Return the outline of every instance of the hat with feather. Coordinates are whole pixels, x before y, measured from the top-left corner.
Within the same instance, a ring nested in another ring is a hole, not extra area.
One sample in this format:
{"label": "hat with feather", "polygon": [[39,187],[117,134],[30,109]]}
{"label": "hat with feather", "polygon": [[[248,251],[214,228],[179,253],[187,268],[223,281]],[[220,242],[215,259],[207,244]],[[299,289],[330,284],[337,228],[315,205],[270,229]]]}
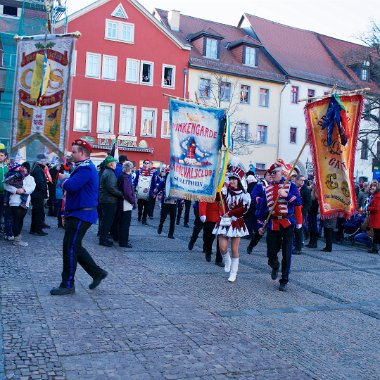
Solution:
{"label": "hat with feather", "polygon": [[245,169],[239,158],[235,156],[231,156],[228,164],[226,176],[229,178],[236,178],[238,181],[242,190],[245,192],[247,191],[247,181],[245,175]]}

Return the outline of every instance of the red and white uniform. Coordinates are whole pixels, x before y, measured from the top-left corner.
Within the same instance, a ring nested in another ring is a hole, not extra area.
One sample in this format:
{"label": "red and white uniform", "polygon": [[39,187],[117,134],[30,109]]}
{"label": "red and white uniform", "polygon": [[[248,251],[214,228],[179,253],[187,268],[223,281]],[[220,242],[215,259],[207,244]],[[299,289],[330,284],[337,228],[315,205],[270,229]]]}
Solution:
{"label": "red and white uniform", "polygon": [[221,213],[226,212],[231,219],[231,226],[224,226],[220,225],[222,214],[217,222],[213,231],[213,234],[219,235],[223,235],[227,237],[240,237],[245,236],[250,234],[245,224],[243,216],[249,208],[251,200],[250,194],[245,193],[241,190],[233,190],[230,188],[224,187],[221,192],[222,196],[222,201],[224,204],[224,212],[222,206],[219,209]]}

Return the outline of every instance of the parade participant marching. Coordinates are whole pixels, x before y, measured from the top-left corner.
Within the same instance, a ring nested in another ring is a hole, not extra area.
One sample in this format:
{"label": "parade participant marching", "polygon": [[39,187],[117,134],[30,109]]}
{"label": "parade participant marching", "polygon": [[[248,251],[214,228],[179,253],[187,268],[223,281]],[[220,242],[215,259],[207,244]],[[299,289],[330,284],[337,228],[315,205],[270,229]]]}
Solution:
{"label": "parade participant marching", "polygon": [[[240,238],[249,234],[248,230],[245,224],[243,216],[248,209],[251,201],[250,195],[246,193],[247,187],[245,176],[245,171],[241,166],[237,158],[233,158],[229,164],[227,175],[229,182],[228,186],[223,187],[221,194],[221,206],[222,214],[213,231],[213,234],[218,235],[219,246],[225,265],[224,267],[225,271],[230,273],[228,280],[230,282],[235,282],[238,270],[239,262],[239,248]],[[228,251],[228,244],[230,238],[231,240],[231,245],[232,259]]]}
{"label": "parade participant marching", "polygon": [[[296,228],[302,228],[301,199],[297,187],[294,183],[288,181],[283,177],[289,170],[289,165],[286,165],[283,160],[279,159],[269,167],[270,179],[270,184],[266,187],[260,203],[260,208],[258,211],[258,224],[264,226],[259,229],[260,234],[264,234],[265,226],[268,229],[266,238],[267,248],[268,265],[272,268],[271,278],[276,281],[280,265],[278,259],[278,252],[282,249],[281,275],[279,290],[285,292],[288,281],[291,259],[293,230],[296,224]],[[267,226],[264,225],[264,221],[268,216],[271,211]]]}
{"label": "parade participant marching", "polygon": [[66,192],[65,217],[65,232],[63,242],[63,267],[61,284],[57,288],[53,288],[50,292],[51,295],[67,295],[75,293],[75,274],[78,262],[83,268],[93,279],[92,283],[88,287],[94,290],[104,278],[105,279],[108,273],[97,265],[89,253],[82,245],[82,241],[91,224],[96,223],[97,219],[98,183],[98,175],[95,167],[90,159],[90,155],[92,148],[90,144],[84,140],[78,139],[72,143],[72,155],[75,165],[70,177],[66,178],[65,174],[59,174],[59,179],[62,180],[62,187]]}

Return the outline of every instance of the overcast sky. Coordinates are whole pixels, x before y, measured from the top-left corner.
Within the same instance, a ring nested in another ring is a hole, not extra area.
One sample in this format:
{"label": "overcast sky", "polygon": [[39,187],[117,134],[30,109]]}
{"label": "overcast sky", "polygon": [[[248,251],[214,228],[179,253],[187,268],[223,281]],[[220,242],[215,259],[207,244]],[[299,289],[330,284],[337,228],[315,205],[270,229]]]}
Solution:
{"label": "overcast sky", "polygon": [[[360,42],[356,38],[369,30],[371,21],[375,21],[379,26],[380,22],[379,0],[251,0],[140,0],[141,4],[151,12],[155,7],[168,10],[175,9],[186,15],[207,19],[237,26],[241,16],[245,12],[287,25],[314,31],[334,37],[355,42]],[[94,2],[93,0],[67,0],[68,10],[72,13],[85,6]]]}

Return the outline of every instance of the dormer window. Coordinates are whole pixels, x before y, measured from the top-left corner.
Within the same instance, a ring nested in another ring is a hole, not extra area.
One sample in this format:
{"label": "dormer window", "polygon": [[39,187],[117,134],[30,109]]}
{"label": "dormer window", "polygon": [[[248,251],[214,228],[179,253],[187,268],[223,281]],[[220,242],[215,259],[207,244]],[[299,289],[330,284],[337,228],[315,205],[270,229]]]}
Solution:
{"label": "dormer window", "polygon": [[248,65],[246,66],[256,67],[257,65],[257,49],[252,47],[245,46],[244,49],[243,60],[243,64]]}
{"label": "dormer window", "polygon": [[205,38],[205,56],[206,58],[217,59],[219,58],[218,53],[218,45],[219,41],[215,39],[209,38]]}
{"label": "dormer window", "polygon": [[360,76],[362,81],[369,81],[370,66],[370,62],[366,60],[366,61],[363,62],[363,65],[361,69],[361,74]]}

